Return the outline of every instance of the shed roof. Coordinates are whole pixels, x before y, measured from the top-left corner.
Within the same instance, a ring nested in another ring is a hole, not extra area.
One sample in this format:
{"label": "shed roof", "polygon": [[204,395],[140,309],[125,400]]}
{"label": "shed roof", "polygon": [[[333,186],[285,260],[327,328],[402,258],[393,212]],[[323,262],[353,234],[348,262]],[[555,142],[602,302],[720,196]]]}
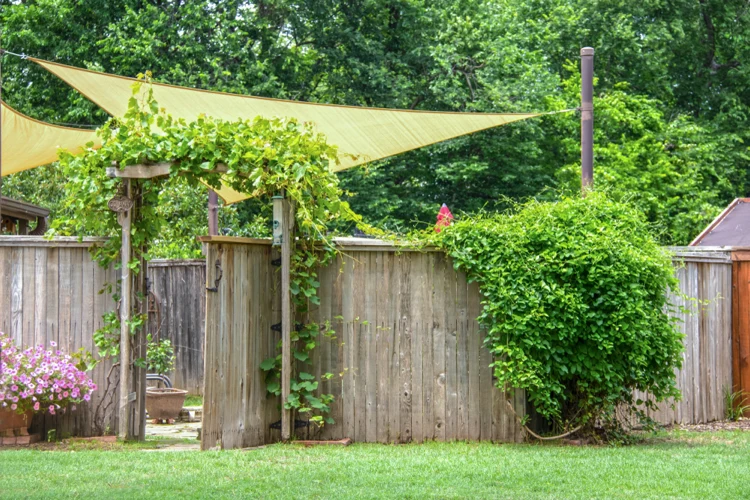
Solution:
{"label": "shed roof", "polygon": [[50,212],[49,210],[26,202],[2,196],[0,199],[0,212],[4,216],[13,217],[11,218],[33,221],[40,217],[47,217]]}
{"label": "shed roof", "polygon": [[690,246],[715,247],[750,247],[750,198],[738,198],[728,205],[726,209],[690,243]]}

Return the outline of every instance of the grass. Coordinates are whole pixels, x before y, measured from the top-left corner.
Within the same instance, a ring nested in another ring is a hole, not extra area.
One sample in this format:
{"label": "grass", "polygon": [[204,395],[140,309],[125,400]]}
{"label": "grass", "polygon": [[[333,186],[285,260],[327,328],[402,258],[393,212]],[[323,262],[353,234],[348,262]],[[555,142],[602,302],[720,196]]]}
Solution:
{"label": "grass", "polygon": [[203,398],[200,396],[192,395],[188,395],[185,400],[183,406],[187,407],[190,406],[190,407],[195,406],[202,406],[203,404]]}
{"label": "grass", "polygon": [[693,433],[674,432],[650,438],[643,444],[627,447],[584,447],[524,445],[494,445],[486,443],[431,443],[399,446],[356,444],[349,447],[308,448],[292,445],[275,445],[250,451],[150,453],[122,443],[112,450],[45,451],[39,450],[0,451],[0,496],[14,498],[33,496],[81,497],[136,498],[256,497],[267,498],[689,498],[739,498],[747,496],[750,473],[750,433],[734,432]]}

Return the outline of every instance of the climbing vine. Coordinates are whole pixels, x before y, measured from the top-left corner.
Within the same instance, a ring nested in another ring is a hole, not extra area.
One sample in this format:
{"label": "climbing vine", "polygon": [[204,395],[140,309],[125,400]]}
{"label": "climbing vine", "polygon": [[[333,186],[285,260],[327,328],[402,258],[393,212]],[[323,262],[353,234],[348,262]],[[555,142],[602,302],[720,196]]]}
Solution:
{"label": "climbing vine", "polygon": [[[62,153],[60,163],[68,180],[65,207],[68,216],[58,218],[53,227],[53,233],[108,236],[108,240],[93,249],[93,255],[103,266],[116,261],[120,256],[121,236],[116,214],[107,208],[108,200],[123,192],[120,179],[106,177],[106,168],[116,164],[120,169],[132,165],[171,162],[170,176],[140,181],[142,203],[132,220],[132,240],[135,254],[128,264],[133,273],[140,273],[139,259],[148,259],[148,243],[158,237],[165,223],[156,206],[159,194],[170,178],[180,177],[191,186],[201,182],[217,190],[222,183],[240,192],[267,198],[282,192],[295,206],[295,230],[298,236],[292,240],[291,295],[298,314],[307,313],[307,303],[317,304],[319,284],[316,269],[330,262],[337,251],[326,229],[339,220],[360,222],[343,199],[337,178],[329,169],[330,162],[338,162],[338,151],[309,125],[293,119],[257,117],[251,120],[225,121],[201,115],[191,122],[174,118],[158,106],[146,73],[134,85],[127,111],[123,117],[111,119],[98,131],[102,144],[97,150],[90,146],[81,156]],[[333,395],[315,395],[319,384],[310,373],[300,370],[293,375],[287,407],[310,416],[311,421],[320,424],[326,421]],[[310,323],[297,328],[292,337],[295,358],[301,363],[309,362],[309,354],[320,342],[321,336],[334,336],[329,324]],[[95,338],[101,354],[118,355],[119,330],[117,314],[109,314]],[[267,374],[267,390],[273,394],[279,394],[280,355],[264,361],[261,367]],[[141,326],[143,318],[136,315],[131,326],[131,333]]]}
{"label": "climbing vine", "polygon": [[[567,198],[555,203],[528,202],[505,214],[486,214],[462,219],[431,238],[432,242],[444,248],[459,268],[467,272],[468,278],[479,283],[483,306],[479,320],[486,330],[485,344],[494,355],[493,367],[498,388],[522,388],[535,411],[553,424],[553,428],[563,433],[578,429],[590,435],[622,435],[617,412],[626,407],[637,413],[641,403],[655,409],[655,403],[680,396],[674,373],[681,365],[682,337],[678,330],[666,292],[679,289],[669,254],[656,243],[644,218],[635,209],[593,192],[585,198]],[[634,399],[634,390],[650,393],[652,399],[645,402]]]}

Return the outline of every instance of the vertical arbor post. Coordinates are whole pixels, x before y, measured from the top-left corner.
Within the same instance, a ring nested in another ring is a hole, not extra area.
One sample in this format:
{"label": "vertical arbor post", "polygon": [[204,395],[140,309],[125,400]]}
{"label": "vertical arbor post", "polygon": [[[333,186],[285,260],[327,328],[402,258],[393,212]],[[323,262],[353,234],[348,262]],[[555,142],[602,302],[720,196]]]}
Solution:
{"label": "vertical arbor post", "polygon": [[[3,183],[2,176],[2,106],[0,106],[0,201],[2,198],[2,187]],[[0,102],[2,99],[2,60],[4,51],[0,45]],[[0,205],[0,234],[2,234],[2,208]],[[0,28],[0,39],[1,41],[2,28]],[[0,203],[1,206],[1,200]]]}
{"label": "vertical arbor post", "polygon": [[[128,264],[131,258],[131,225],[133,210],[132,206],[125,211],[117,213],[122,230],[121,253],[121,293],[120,316],[121,329],[120,336],[120,384],[118,436],[123,439],[132,439],[132,415],[130,402],[131,398],[131,383],[132,379],[129,323],[131,310],[132,283],[130,270]],[[125,196],[132,201],[131,179],[124,179]]]}
{"label": "vertical arbor post", "polygon": [[118,436],[124,439],[136,439],[141,441],[145,439],[145,421],[146,367],[140,363],[134,367],[134,360],[147,360],[147,342],[145,329],[140,326],[133,337],[130,332],[130,322],[132,318],[134,299],[137,300],[139,317],[147,313],[146,262],[144,257],[147,243],[139,240],[138,256],[139,260],[137,279],[134,279],[128,264],[132,260],[133,250],[131,236],[132,222],[134,218],[139,220],[143,212],[143,185],[141,180],[169,175],[170,163],[151,165],[133,165],[121,169],[114,162],[112,167],[107,169],[107,175],[112,178],[121,178],[125,196],[119,195],[111,199],[108,204],[109,208],[118,213],[118,220],[122,230],[121,254],[120,353],[120,387]]}
{"label": "vertical arbor post", "polygon": [[292,426],[292,411],[286,408],[286,403],[290,394],[291,368],[291,331],[294,324],[290,289],[291,257],[294,220],[294,204],[285,197],[282,201],[281,241],[281,309],[282,357],[281,384],[281,438],[285,441],[291,440]]}
{"label": "vertical arbor post", "polygon": [[590,47],[585,47],[580,50],[581,60],[581,157],[582,167],[581,171],[582,189],[584,197],[587,190],[591,188],[593,184],[593,79],[594,49]]}
{"label": "vertical arbor post", "polygon": [[208,189],[208,231],[209,235],[213,236],[218,235],[218,194],[212,189]]}

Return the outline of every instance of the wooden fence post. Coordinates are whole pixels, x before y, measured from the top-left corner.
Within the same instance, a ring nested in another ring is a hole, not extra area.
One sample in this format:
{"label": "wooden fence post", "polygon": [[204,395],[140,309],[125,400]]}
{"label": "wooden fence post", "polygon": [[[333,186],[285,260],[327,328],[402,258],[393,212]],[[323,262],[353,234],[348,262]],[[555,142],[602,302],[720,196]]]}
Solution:
{"label": "wooden fence post", "polygon": [[290,392],[291,368],[291,331],[294,324],[290,290],[291,255],[294,221],[294,204],[285,197],[282,202],[282,217],[281,226],[282,230],[281,253],[281,293],[282,297],[281,312],[282,345],[281,400],[281,439],[287,441],[291,439],[293,426],[291,410],[287,409],[286,405]]}
{"label": "wooden fence post", "polygon": [[[120,338],[120,383],[118,436],[122,439],[128,439],[132,437],[130,432],[132,416],[130,409],[131,361],[129,324],[131,308],[131,274],[128,266],[131,256],[131,223],[133,210],[132,206],[126,210],[117,214],[122,229],[121,238],[121,288],[120,321],[121,325]],[[131,179],[124,179],[125,196],[132,201]]]}
{"label": "wooden fence post", "polygon": [[214,236],[219,234],[218,221],[218,194],[212,189],[208,189],[208,231],[209,235]]}

